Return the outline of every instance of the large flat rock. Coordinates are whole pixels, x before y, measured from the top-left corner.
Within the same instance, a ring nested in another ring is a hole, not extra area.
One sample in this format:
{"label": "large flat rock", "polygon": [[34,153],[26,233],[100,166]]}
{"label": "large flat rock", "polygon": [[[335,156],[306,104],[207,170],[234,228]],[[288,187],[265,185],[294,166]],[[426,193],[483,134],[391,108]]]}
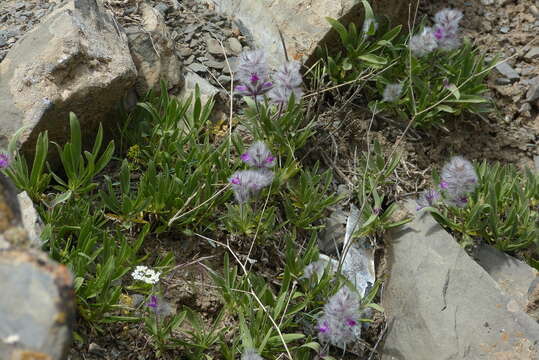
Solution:
{"label": "large flat rock", "polygon": [[68,0],[62,7],[52,12],[37,26],[23,36],[10,51],[0,66],[0,146],[5,146],[15,131],[24,126],[27,130],[22,134],[23,149],[32,154],[38,133],[49,130],[49,139],[61,143],[67,139],[69,131],[69,112],[75,112],[81,123],[81,128],[88,134],[100,124],[110,118],[110,113],[119,104],[127,89],[134,84],[137,72],[129,51],[127,38],[113,18],[98,0]]}
{"label": "large flat rock", "polygon": [[[459,359],[481,360],[523,359],[528,360],[539,359],[539,324],[520,309],[514,298],[508,296],[494,279],[464,251],[448,233],[444,231],[428,213],[420,213],[413,221],[390,234],[388,254],[389,276],[384,289],[382,301],[390,324],[383,349],[383,360],[405,360]],[[407,203],[406,207],[410,212],[415,212],[413,203]]]}
{"label": "large flat rock", "polygon": [[[272,65],[281,64],[284,60],[284,53],[278,30],[282,32],[289,56],[297,60],[301,60],[308,64],[312,62],[314,52],[317,46],[323,44],[334,45],[336,37],[325,17],[337,19],[345,23],[354,22],[361,26],[363,19],[363,6],[361,0],[342,0],[338,1],[316,0],[258,0],[254,1],[238,0],[206,0],[215,4],[216,10],[233,17],[241,26],[242,32],[252,38],[256,47],[264,49],[268,55],[268,60]],[[409,8],[415,9],[415,0],[376,0],[370,2],[377,16],[386,16],[395,24],[403,24],[407,23]]]}
{"label": "large flat rock", "polygon": [[478,250],[476,256],[476,261],[488,272],[492,279],[496,281],[502,291],[509,296],[513,298],[521,309],[526,311],[529,301],[529,294],[532,290],[532,285],[538,277],[538,272],[527,264],[489,245],[482,245]]}

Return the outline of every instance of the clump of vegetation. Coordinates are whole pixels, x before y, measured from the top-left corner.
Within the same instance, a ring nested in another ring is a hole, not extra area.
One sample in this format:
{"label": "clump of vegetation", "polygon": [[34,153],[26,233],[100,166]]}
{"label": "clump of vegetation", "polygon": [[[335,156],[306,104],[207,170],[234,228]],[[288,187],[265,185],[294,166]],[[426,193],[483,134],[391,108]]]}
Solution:
{"label": "clump of vegetation", "polygon": [[[164,88],[160,96],[150,96],[127,121],[120,133],[120,149],[115,149],[113,140],[104,146],[101,126],[90,151],[84,151],[80,126],[76,116],[70,115],[71,137],[65,145],[56,145],[62,165],[53,171],[45,159],[50,145],[46,132],[39,136],[32,166],[16,150],[17,136],[12,141],[3,170],[20,189],[30,194],[45,224],[42,235],[43,247],[53,259],[68,266],[74,274],[78,311],[85,324],[98,332],[104,332],[108,323],[142,324],[156,357],[165,357],[177,351],[194,360],[210,353],[225,359],[236,359],[240,353],[247,357],[275,358],[284,354],[295,359],[310,359],[314,355],[331,360],[332,345],[341,345],[358,340],[362,323],[371,320],[359,318],[367,307],[382,311],[374,302],[379,283],[363,298],[337,268],[304,278],[304,268],[319,258],[316,240],[328,208],[343,198],[331,191],[332,175],[330,170],[321,170],[318,162],[306,167],[299,163],[297,154],[316,133],[313,118],[307,118],[302,107],[299,68],[295,63],[288,63],[275,73],[271,83],[260,52],[243,54],[244,83],[240,93],[245,96],[247,107],[242,122],[250,130],[251,140],[231,133],[219,138],[214,135],[210,117],[214,101],[202,104],[198,90],[191,99],[179,100],[168,95]],[[194,237],[205,243],[223,248],[223,271],[207,268],[222,299],[223,307],[208,325],[204,315],[183,304],[174,304],[162,282],[176,264],[172,252],[155,254],[152,243],[159,237],[171,234],[177,238]],[[356,229],[353,239],[379,232],[395,224],[389,220],[394,207],[383,209],[380,188],[396,164],[386,167],[383,155],[370,152],[360,170],[367,175],[357,192],[365,222]],[[276,247],[282,249],[270,274],[258,275],[249,263],[239,257],[236,252],[248,249],[247,258],[262,251],[274,253]],[[333,319],[327,311],[343,288],[354,298],[345,314]],[[349,327],[344,344],[331,340],[340,331],[337,327]],[[239,324],[233,330],[223,326],[225,319]],[[326,326],[318,325],[323,314],[331,320]],[[82,332],[75,337],[81,342],[86,341]],[[229,263],[231,254],[236,265]]]}
{"label": "clump of vegetation", "polygon": [[491,164],[484,162],[474,165],[460,157],[454,157],[443,168],[440,175],[434,174],[439,180],[438,186],[423,193],[419,201],[419,208],[426,207],[442,225],[457,234],[463,246],[470,247],[479,243],[490,244],[505,252],[521,254],[534,268],[539,268],[539,176],[530,170],[523,173],[511,165]]}
{"label": "clump of vegetation", "polygon": [[477,114],[491,109],[490,102],[484,95],[487,90],[485,81],[495,61],[486,62],[484,56],[465,39],[463,44],[459,33],[459,23],[462,16],[461,11],[445,9],[436,14],[433,28],[426,25],[426,19],[416,29],[412,29],[412,36],[403,33],[402,26],[389,28],[387,23],[376,20],[368,1],[362,1],[365,8],[365,25],[361,31],[352,23],[347,27],[333,19],[327,19],[339,36],[343,50],[334,55],[327,50],[319,53],[328,77],[336,84],[353,84],[366,77],[370,80],[361,85],[369,101],[369,108],[375,113],[383,111],[397,115],[405,122],[415,127],[426,128],[433,126],[442,126],[447,118],[465,113]]}
{"label": "clump of vegetation", "polygon": [[[50,144],[46,132],[39,135],[32,166],[16,150],[16,135],[5,154],[0,154],[0,168],[22,190],[28,192],[44,222],[43,247],[53,259],[68,266],[74,274],[78,311],[86,326],[101,334],[110,323],[144,329],[144,336],[152,350],[151,358],[212,358],[253,360],[282,358],[297,359],[331,359],[349,350],[372,319],[372,312],[384,313],[376,302],[381,280],[368,284],[369,291],[359,291],[342,266],[351,246],[410,220],[394,218],[396,206],[386,193],[400,160],[397,152],[385,153],[377,141],[367,141],[368,148],[356,163],[358,177],[351,186],[350,203],[357,205],[357,222],[348,233],[348,242],[334,259],[319,253],[318,239],[329,209],[345,197],[334,192],[332,169],[325,169],[316,161],[302,162],[299,155],[313,143],[318,129],[315,116],[305,108],[299,62],[287,62],[271,74],[262,50],[244,52],[239,58],[235,94],[243,96],[246,111],[237,119],[249,132],[243,137],[232,131],[217,137],[210,119],[214,104],[211,99],[203,105],[197,88],[192,97],[183,101],[169,95],[164,86],[159,96],[150,95],[127,119],[119,133],[119,149],[112,140],[104,147],[101,126],[90,151],[84,151],[79,123],[74,113],[70,115],[71,138],[65,145],[55,144],[61,161],[61,168],[53,170],[46,162]],[[459,12],[438,13],[434,27],[421,25],[411,37],[376,21],[368,3],[364,1],[367,17],[362,31],[330,21],[343,42],[343,51],[333,57],[326,53],[320,77],[327,77],[336,86],[360,82],[374,112],[389,111],[418,127],[442,126],[445,114],[482,111],[485,104],[483,81],[491,67],[468,42],[462,45],[458,36]],[[429,209],[442,224],[461,235],[464,243],[480,238],[508,252],[528,248],[537,242],[539,182],[535,174],[520,175],[511,167],[476,165],[455,157],[442,171],[437,187],[422,195],[419,207]],[[179,266],[173,252],[156,252],[157,240],[165,238],[179,243],[196,239],[201,247],[221,248],[222,270],[203,265],[222,301],[215,314],[209,316],[171,297],[168,283]],[[75,334],[78,342],[88,341],[82,332]],[[270,264],[258,265],[263,258],[270,258]]]}

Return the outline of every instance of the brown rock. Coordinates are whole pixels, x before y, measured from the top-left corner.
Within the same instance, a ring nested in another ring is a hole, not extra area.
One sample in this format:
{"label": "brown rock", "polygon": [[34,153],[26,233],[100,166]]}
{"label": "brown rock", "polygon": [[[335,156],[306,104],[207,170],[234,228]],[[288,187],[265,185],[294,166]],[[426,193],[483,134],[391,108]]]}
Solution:
{"label": "brown rock", "polygon": [[[268,55],[268,61],[273,65],[278,65],[284,61],[284,53],[278,30],[282,32],[289,56],[295,59],[304,61],[308,64],[314,60],[314,50],[321,44],[335,44],[336,37],[325,17],[337,19],[346,24],[352,22],[362,25],[364,12],[362,2],[355,0],[329,1],[325,0],[290,1],[282,0],[259,0],[255,1],[235,0],[213,0],[216,6],[216,10],[233,17],[242,24],[245,35],[250,35],[253,39],[256,47],[264,49]],[[408,20],[409,5],[414,12],[416,0],[399,1],[393,0],[376,0],[371,2],[375,14],[379,16],[386,16],[395,24],[406,24]]]}
{"label": "brown rock", "polygon": [[64,265],[59,265],[48,259],[46,255],[36,250],[0,250],[0,286],[7,295],[0,297],[0,316],[4,324],[0,327],[0,358],[6,360],[39,359],[61,360],[66,358],[68,350],[71,344],[71,335],[74,318],[74,292],[72,286],[72,277],[68,269]]}
{"label": "brown rock", "polygon": [[156,10],[144,2],[141,6],[142,18],[142,29],[135,27],[126,30],[129,42],[129,46],[133,60],[138,71],[136,87],[137,94],[141,97],[145,96],[149,90],[159,93],[161,80],[165,81],[169,89],[174,87],[179,86],[183,83],[181,63],[175,53],[175,47],[164,21],[163,16]]}
{"label": "brown rock", "polygon": [[38,134],[45,130],[49,130],[49,139],[61,143],[65,142],[69,134],[68,115],[70,111],[76,112],[81,123],[81,127],[87,134],[96,129],[98,124],[107,120],[112,110],[119,104],[127,89],[133,85],[136,77],[136,70],[130,55],[126,36],[119,28],[113,18],[97,0],[69,0],[60,8],[54,11],[16,43],[0,65],[0,112],[3,116],[0,120],[0,146],[5,146],[15,131],[22,127],[27,128],[21,137],[24,150],[32,154]]}

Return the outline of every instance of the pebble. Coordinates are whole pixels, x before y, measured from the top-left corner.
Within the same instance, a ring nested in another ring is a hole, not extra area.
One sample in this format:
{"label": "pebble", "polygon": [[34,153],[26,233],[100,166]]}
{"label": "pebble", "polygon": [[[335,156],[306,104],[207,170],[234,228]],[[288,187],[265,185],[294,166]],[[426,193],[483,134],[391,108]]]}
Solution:
{"label": "pebble", "polygon": [[510,30],[508,26],[503,26],[500,28],[500,32],[504,34],[507,34]]}
{"label": "pebble", "polygon": [[531,5],[530,8],[530,10],[535,17],[538,18],[539,18],[539,10],[535,5]]}
{"label": "pebble", "polygon": [[519,74],[506,62],[504,62],[497,65],[496,64],[496,69],[497,69],[499,73],[510,80],[516,80],[520,78]]}
{"label": "pebble", "polygon": [[203,24],[197,23],[196,24],[192,24],[187,26],[183,31],[183,33],[187,34],[189,33],[193,33]]}
{"label": "pebble", "polygon": [[223,50],[220,43],[215,39],[213,38],[207,38],[206,40],[207,50],[210,54],[214,55],[218,55],[222,56],[223,54]]}
{"label": "pebble", "polygon": [[192,71],[195,72],[199,73],[200,72],[208,72],[208,68],[206,66],[199,63],[191,63],[187,68]]}
{"label": "pebble", "polygon": [[185,66],[186,65],[192,64],[195,58],[195,57],[196,56],[192,55],[188,57],[184,62]]}
{"label": "pebble", "polygon": [[231,53],[235,55],[239,55],[242,52],[243,48],[239,40],[233,37],[227,40],[227,46]]}
{"label": "pebble", "polygon": [[539,76],[531,80],[529,89],[528,90],[526,96],[527,94],[526,101],[528,102],[532,102],[538,99],[539,99]]}
{"label": "pebble", "polygon": [[205,63],[208,67],[218,69],[222,69],[224,68],[226,64],[223,62],[219,62],[214,60],[210,60]]}
{"label": "pebble", "polygon": [[216,79],[222,84],[226,84],[230,83],[231,79],[231,77],[223,74]]}
{"label": "pebble", "polygon": [[182,57],[186,57],[190,56],[193,52],[193,50],[191,48],[187,47],[180,47],[180,49],[178,51],[179,56]]}
{"label": "pebble", "polygon": [[127,8],[124,12],[124,15],[129,15],[135,13],[136,9],[136,7],[131,7]]}
{"label": "pebble", "polygon": [[496,85],[508,85],[512,83],[512,81],[506,78],[496,78],[495,81]]}
{"label": "pebble", "polygon": [[523,103],[519,110],[520,113],[528,113],[531,111],[531,107],[530,103],[526,102],[527,103]]}
{"label": "pebble", "polygon": [[538,58],[539,58],[539,47],[532,47],[524,56],[524,58],[527,60],[532,60]]}
{"label": "pebble", "polygon": [[164,3],[160,3],[153,7],[163,15],[167,14],[170,10],[172,8],[168,5]]}

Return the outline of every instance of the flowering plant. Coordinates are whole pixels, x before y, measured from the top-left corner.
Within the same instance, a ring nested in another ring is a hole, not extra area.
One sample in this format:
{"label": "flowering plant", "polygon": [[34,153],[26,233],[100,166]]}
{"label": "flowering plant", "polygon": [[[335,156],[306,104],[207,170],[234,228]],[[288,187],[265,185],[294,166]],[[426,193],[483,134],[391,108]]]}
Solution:
{"label": "flowering plant", "polygon": [[[522,173],[512,166],[484,162],[475,165],[459,156],[453,158],[443,167],[440,176],[434,174],[438,184],[437,189],[429,189],[420,199],[418,208],[424,208],[431,212],[438,222],[455,233],[463,246],[469,247],[480,242],[485,242],[493,245],[503,251],[513,252],[534,247],[539,243],[539,211],[539,176],[530,170]],[[528,262],[539,268],[539,254],[535,251],[530,251],[527,255]],[[429,194],[437,194],[428,198]]]}

